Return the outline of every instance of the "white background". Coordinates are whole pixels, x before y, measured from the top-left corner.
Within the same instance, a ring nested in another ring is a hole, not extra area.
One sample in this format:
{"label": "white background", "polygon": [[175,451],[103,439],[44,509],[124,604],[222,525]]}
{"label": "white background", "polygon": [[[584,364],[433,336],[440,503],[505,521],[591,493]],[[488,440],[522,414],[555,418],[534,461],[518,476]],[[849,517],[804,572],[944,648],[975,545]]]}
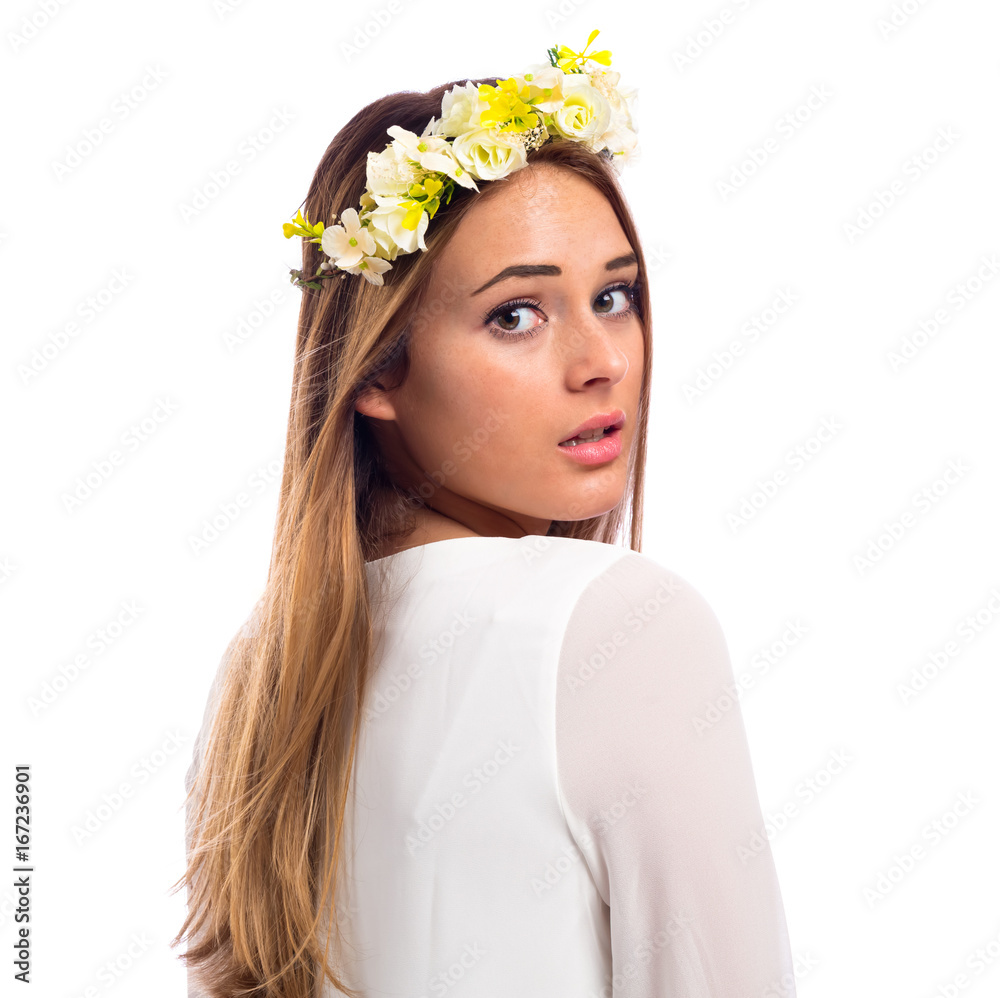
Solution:
{"label": "white background", "polygon": [[[625,85],[636,86],[641,161],[622,174],[651,266],[655,369],[644,552],[693,581],[716,610],[729,640],[765,816],[784,814],[770,829],[803,996],[874,995],[996,994],[1000,967],[975,961],[977,947],[999,955],[996,676],[1000,629],[998,422],[998,7],[987,0],[688,3],[658,13],[604,0],[532,8],[447,6],[414,0],[360,4],[207,0],[157,4],[42,0],[3,7],[0,81],[6,110],[1,219],[3,461],[0,597],[4,654],[4,814],[13,815],[13,763],[33,766],[33,980],[43,995],[184,994],[184,968],[166,944],[183,920],[183,895],[167,891],[183,869],[183,778],[218,658],[265,584],[287,413],[299,291],[287,282],[301,245],[281,236],[330,138],[366,102],[392,91],[523,70],[559,42],[578,49],[595,26]],[[783,291],[795,302],[753,342],[741,330]],[[0,888],[6,975],[11,973],[12,887]],[[221,510],[242,490],[254,499],[227,527]],[[198,553],[191,543],[217,515],[225,528]],[[96,634],[121,615],[126,626],[100,652]],[[97,471],[96,488],[70,505],[77,480]],[[915,669],[931,676],[921,691],[904,699]],[[792,647],[779,644],[791,622],[807,631]],[[240,167],[221,190],[211,185],[230,160]],[[97,469],[116,448],[125,458],[105,477]],[[111,126],[88,152],[87,138],[104,118]],[[893,368],[890,355],[909,341],[911,358]],[[905,876],[897,858],[923,848]],[[774,665],[762,671],[758,654],[773,645]],[[920,332],[941,308],[936,335]]]}

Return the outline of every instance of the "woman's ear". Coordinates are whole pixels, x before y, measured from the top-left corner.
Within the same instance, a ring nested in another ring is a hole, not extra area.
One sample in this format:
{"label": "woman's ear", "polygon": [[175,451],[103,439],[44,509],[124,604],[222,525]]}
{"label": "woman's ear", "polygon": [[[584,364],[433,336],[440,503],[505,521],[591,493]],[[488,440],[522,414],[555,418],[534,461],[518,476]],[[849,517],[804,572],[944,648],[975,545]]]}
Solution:
{"label": "woman's ear", "polygon": [[382,385],[377,383],[367,388],[358,398],[355,404],[355,410],[363,415],[382,420],[396,420],[395,408],[390,400],[389,394]]}

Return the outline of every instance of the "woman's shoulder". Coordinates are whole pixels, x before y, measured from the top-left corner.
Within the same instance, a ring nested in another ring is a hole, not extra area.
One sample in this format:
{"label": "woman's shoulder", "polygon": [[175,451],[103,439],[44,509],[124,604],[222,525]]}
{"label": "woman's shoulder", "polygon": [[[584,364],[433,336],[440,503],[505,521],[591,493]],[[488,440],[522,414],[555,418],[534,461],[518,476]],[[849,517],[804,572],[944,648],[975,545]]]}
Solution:
{"label": "woman's shoulder", "polygon": [[608,634],[621,643],[627,635],[631,643],[643,631],[642,646],[660,646],[664,641],[717,645],[723,640],[720,622],[707,598],[693,582],[655,557],[623,546],[570,537],[519,537],[515,556],[524,561],[526,574],[540,573],[541,588],[571,594],[571,617],[566,618],[567,643],[576,647],[593,644]]}
{"label": "woman's shoulder", "polygon": [[562,572],[589,569],[590,582],[581,595],[596,603],[604,599],[661,603],[671,602],[701,603],[710,610],[704,596],[685,576],[670,568],[658,558],[630,548],[598,541],[569,537],[525,537],[518,539],[522,546],[521,554],[527,564],[549,565],[553,570]]}

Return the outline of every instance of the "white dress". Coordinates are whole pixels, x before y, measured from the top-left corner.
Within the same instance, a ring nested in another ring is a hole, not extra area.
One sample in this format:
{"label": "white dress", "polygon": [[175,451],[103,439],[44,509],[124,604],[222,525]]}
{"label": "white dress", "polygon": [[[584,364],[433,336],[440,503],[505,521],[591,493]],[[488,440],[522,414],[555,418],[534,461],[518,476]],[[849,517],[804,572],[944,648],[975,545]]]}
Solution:
{"label": "white dress", "polygon": [[[520,538],[462,536],[407,549],[365,566],[374,593],[385,583],[388,599],[376,608],[377,653],[347,819],[346,892],[339,906],[346,925],[345,981],[370,998],[464,998],[745,998],[769,992],[795,998],[794,972],[780,890],[764,827],[739,705],[705,723],[706,710],[734,680],[725,639],[711,607],[689,583],[644,554],[594,541],[531,535]],[[213,705],[210,698],[186,783],[191,786]],[[327,983],[321,998],[342,994]],[[192,981],[190,998],[203,994]]]}

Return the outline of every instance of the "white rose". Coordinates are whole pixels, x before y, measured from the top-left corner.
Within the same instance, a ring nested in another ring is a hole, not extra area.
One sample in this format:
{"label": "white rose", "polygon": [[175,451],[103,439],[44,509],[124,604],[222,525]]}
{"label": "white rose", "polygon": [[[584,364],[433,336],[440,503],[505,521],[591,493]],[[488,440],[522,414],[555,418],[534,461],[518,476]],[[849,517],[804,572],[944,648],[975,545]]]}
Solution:
{"label": "white rose", "polygon": [[[606,98],[593,86],[588,83],[572,85],[569,78],[574,74],[565,74],[563,86],[564,99],[562,104],[552,115],[555,131],[563,137],[580,141],[597,152],[600,148],[599,140],[607,130],[611,117],[611,108]],[[578,74],[583,80],[588,78],[583,74]]]}
{"label": "white rose", "polygon": [[482,111],[488,108],[488,103],[479,97],[478,86],[467,81],[463,86],[456,86],[442,97],[441,114],[440,119],[432,119],[428,129],[432,131],[425,130],[425,134],[430,134],[454,137],[476,128],[480,128],[480,116]]}
{"label": "white rose", "polygon": [[502,133],[493,128],[479,127],[459,135],[453,142],[453,152],[459,163],[477,179],[492,180],[498,179],[527,165],[527,158],[523,140],[514,133]]}
{"label": "white rose", "polygon": [[369,232],[390,260],[395,260],[398,254],[414,253],[417,249],[426,250],[424,235],[428,225],[429,217],[426,211],[422,212],[417,228],[412,230],[404,227],[402,223],[409,209],[403,206],[402,202],[409,199],[404,197],[375,195],[374,200],[377,206],[367,214]]}

